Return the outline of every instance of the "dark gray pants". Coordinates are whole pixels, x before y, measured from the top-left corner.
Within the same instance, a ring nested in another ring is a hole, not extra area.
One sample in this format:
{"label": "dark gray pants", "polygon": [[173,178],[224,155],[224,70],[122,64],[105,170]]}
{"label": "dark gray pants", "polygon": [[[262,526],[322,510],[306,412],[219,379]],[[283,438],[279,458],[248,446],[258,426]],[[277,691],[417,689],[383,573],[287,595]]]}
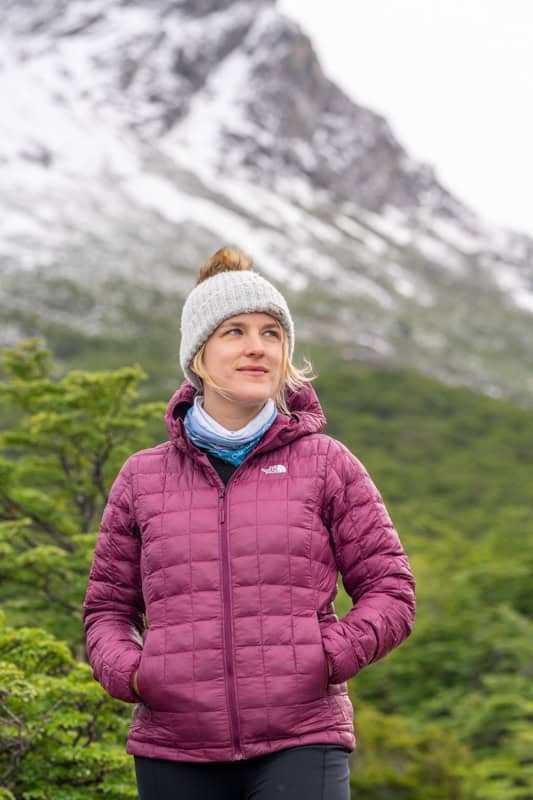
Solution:
{"label": "dark gray pants", "polygon": [[331,745],[304,745],[242,761],[201,763],[179,762],[135,756],[135,768],[140,800],[350,800],[348,751],[343,748]]}

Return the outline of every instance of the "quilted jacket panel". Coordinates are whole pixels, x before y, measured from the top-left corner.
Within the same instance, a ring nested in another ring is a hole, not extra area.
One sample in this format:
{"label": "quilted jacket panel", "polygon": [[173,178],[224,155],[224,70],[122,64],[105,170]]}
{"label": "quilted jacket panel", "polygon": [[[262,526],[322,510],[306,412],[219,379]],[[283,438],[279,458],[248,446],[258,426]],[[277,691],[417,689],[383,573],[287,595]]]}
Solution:
{"label": "quilted jacket panel", "polygon": [[[206,456],[188,441],[182,420],[196,390],[186,381],[169,401],[166,418],[170,441],[130,456],[114,481],[103,516],[84,604],[84,621],[88,655],[95,677],[111,696],[136,704],[127,744],[128,753],[185,761],[224,761],[252,757],[299,744],[330,743],[354,749],[353,712],[345,681],[401,643],[410,634],[415,610],[414,582],[403,548],[379,493],[362,463],[337,441],[321,433],[326,420],[310,385],[290,397],[291,418],[281,414],[225,487]],[[355,605],[341,621],[333,609],[339,571]],[[141,703],[131,688],[131,676],[137,668]],[[329,678],[326,654],[334,670]]]}

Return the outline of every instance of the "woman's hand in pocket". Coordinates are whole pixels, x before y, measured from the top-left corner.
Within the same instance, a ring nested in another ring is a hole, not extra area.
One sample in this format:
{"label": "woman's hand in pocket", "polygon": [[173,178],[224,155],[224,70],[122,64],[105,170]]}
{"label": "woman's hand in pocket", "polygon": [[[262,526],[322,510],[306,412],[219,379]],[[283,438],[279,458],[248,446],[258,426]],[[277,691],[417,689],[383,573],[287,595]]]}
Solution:
{"label": "woman's hand in pocket", "polygon": [[138,697],[141,697],[138,686],[137,678],[138,670],[135,670],[133,674],[131,679],[131,683],[133,690]]}

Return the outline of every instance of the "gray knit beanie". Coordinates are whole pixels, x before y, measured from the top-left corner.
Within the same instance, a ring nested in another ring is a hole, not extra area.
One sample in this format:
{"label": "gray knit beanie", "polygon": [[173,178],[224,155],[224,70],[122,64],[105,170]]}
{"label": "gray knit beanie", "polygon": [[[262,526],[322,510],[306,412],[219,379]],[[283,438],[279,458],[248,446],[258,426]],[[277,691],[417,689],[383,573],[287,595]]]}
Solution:
{"label": "gray knit beanie", "polygon": [[279,321],[287,333],[289,358],[292,359],[294,348],[294,325],[287,303],[279,291],[268,281],[257,273],[250,270],[223,271],[206,279],[197,285],[188,296],[182,309],[181,324],[180,365],[187,379],[201,392],[203,382],[189,367],[196,353],[218,326],[226,319],[239,313],[254,312],[268,313]]}

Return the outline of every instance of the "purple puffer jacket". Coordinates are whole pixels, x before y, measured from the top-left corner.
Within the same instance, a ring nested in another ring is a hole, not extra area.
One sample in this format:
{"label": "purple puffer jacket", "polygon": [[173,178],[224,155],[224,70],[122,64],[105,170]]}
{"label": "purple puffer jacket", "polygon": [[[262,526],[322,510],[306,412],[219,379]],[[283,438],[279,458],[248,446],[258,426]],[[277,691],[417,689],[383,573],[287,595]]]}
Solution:
{"label": "purple puffer jacket", "polygon": [[[226,488],[204,453],[189,443],[182,419],[196,392],[186,381],[170,400],[165,418],[171,440],[130,456],[114,482],[102,520],[83,610],[88,656],[96,678],[111,696],[135,704],[126,751],[131,754],[180,761],[227,761],[253,757],[298,745],[331,743],[354,749],[353,712],[345,681],[401,643],[410,634],[415,610],[414,582],[404,551],[379,493],[362,464],[340,442],[320,433],[326,422],[314,390],[308,385],[290,397],[291,418],[280,413],[267,433],[232,476]],[[341,621],[333,611],[339,569],[354,606]],[[131,689],[131,677],[136,668],[142,703]],[[326,653],[334,668],[329,680]]]}

